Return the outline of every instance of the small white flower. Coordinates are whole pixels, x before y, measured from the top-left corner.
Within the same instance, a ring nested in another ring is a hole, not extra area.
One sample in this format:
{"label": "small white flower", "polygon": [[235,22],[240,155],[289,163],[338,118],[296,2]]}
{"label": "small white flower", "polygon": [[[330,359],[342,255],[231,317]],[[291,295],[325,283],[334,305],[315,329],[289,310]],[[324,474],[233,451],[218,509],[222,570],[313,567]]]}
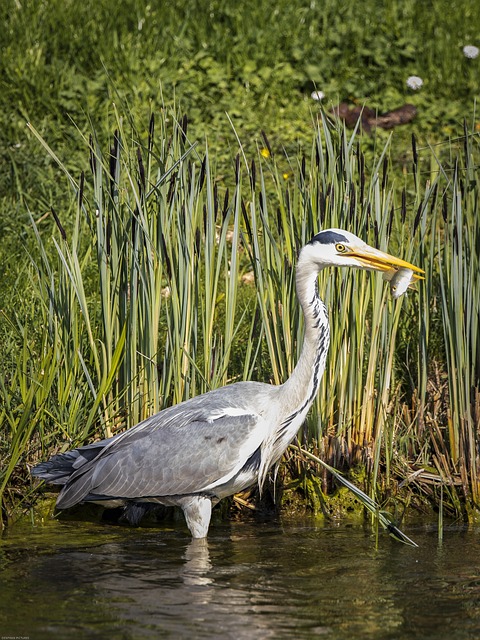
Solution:
{"label": "small white flower", "polygon": [[475,46],[471,45],[467,45],[463,47],[463,52],[465,56],[466,57],[470,59],[476,58],[479,54],[479,48]]}
{"label": "small white flower", "polygon": [[418,90],[423,84],[423,79],[417,76],[410,76],[409,78],[408,76],[406,83],[408,88],[412,89],[413,90]]}
{"label": "small white flower", "polygon": [[319,101],[321,101],[325,96],[324,92],[322,91],[313,91],[311,94],[312,99]]}

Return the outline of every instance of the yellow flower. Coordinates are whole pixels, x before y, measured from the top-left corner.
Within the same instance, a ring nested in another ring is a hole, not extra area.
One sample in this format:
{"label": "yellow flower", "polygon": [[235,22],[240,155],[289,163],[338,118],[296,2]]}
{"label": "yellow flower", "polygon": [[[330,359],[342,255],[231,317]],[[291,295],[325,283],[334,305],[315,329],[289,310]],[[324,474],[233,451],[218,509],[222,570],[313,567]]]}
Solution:
{"label": "yellow flower", "polygon": [[265,158],[269,158],[270,156],[270,151],[266,148],[262,148],[260,152],[261,155]]}
{"label": "yellow flower", "polygon": [[288,180],[291,176],[292,175],[291,172],[284,172],[283,174],[283,178],[284,180]]}

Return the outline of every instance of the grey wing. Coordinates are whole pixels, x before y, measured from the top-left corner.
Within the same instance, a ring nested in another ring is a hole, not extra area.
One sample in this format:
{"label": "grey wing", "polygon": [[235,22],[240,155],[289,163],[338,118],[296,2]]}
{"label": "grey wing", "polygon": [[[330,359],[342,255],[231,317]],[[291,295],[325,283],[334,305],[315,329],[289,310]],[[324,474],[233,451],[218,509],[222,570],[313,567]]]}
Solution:
{"label": "grey wing", "polygon": [[99,456],[76,471],[62,491],[57,501],[58,508],[67,508],[83,500],[90,494],[123,498],[181,495],[209,490],[216,485],[225,483],[240,470],[248,459],[261,445],[263,437],[259,415],[236,410],[230,412],[226,411],[208,420],[196,419],[184,422],[179,415],[177,422],[171,419],[160,425],[151,420],[126,432]]}

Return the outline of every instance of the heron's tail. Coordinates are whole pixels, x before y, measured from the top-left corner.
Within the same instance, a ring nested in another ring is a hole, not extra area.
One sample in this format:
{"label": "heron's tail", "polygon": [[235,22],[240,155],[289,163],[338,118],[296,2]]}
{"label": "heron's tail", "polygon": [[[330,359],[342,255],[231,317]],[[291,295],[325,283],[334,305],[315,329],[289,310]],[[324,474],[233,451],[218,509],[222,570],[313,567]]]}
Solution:
{"label": "heron's tail", "polygon": [[109,443],[118,436],[112,438],[103,440],[75,449],[54,456],[47,461],[38,464],[32,468],[31,473],[33,476],[42,479],[51,484],[64,485],[68,482],[70,476],[84,465],[98,456]]}
{"label": "heron's tail", "polygon": [[42,479],[51,484],[64,485],[68,480],[70,476],[75,470],[75,463],[79,457],[79,450],[73,450],[62,454],[55,455],[49,460],[38,464],[32,468],[31,473],[34,477]]}

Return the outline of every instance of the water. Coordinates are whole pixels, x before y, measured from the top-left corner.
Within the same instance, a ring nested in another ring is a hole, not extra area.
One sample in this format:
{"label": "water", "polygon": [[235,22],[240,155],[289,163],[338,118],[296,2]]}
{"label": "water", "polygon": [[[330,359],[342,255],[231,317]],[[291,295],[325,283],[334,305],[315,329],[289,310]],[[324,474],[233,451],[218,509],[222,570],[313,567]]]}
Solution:
{"label": "water", "polygon": [[50,522],[41,527],[15,526],[0,540],[0,638],[16,636],[36,640],[59,638],[211,638],[256,639],[273,638],[380,639],[480,639],[480,529],[448,526],[441,544],[434,527],[416,525],[405,530],[419,545],[418,549],[406,547],[381,532],[377,549],[371,530],[360,526],[324,525],[312,519],[289,521],[213,523],[208,542],[191,541],[181,523],[166,527],[136,529],[81,522]]}

